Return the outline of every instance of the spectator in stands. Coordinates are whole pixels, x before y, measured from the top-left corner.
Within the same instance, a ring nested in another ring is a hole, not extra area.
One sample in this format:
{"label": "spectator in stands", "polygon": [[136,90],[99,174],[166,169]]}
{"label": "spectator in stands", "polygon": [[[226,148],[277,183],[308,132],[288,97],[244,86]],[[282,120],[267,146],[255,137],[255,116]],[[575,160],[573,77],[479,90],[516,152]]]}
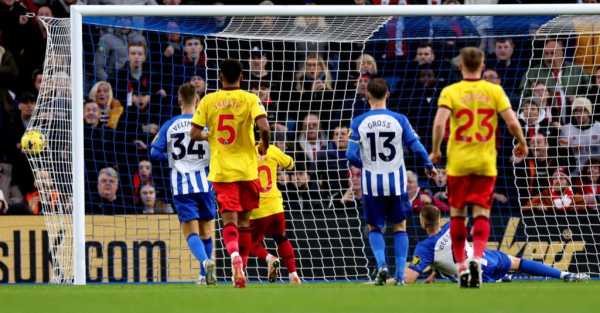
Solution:
{"label": "spectator in stands", "polygon": [[[95,81],[104,81],[114,76],[116,72],[122,69],[128,60],[128,47],[132,44],[141,44],[146,45],[146,40],[140,31],[137,31],[126,28],[118,27],[105,29],[97,44],[94,60],[95,66]],[[117,23],[127,25],[131,23],[129,18],[124,17],[118,19]]]}
{"label": "spectator in stands", "polygon": [[306,163],[306,169],[313,173],[316,168],[317,155],[321,151],[326,149],[327,141],[323,139],[321,132],[321,122],[319,118],[316,114],[307,114],[303,121],[301,129],[297,139],[297,147],[295,150],[299,154],[294,159],[299,163]]}
{"label": "spectator in stands", "polygon": [[36,97],[30,93],[23,93],[18,99],[18,111],[12,114],[11,122],[8,126],[9,132],[5,133],[5,136],[11,136],[12,146],[17,149],[13,161],[13,173],[17,173],[19,174],[12,178],[21,190],[22,194],[25,194],[34,190],[33,175],[25,154],[20,150],[20,140],[32,118],[32,115],[36,105]]}
{"label": "spectator in stands", "polygon": [[255,81],[261,82],[264,81],[271,82],[271,73],[267,67],[269,63],[269,59],[266,54],[258,47],[254,46],[251,51],[251,58],[249,62],[249,74],[247,80],[251,83]]}
{"label": "spectator in stands", "polygon": [[39,17],[54,17],[54,15],[52,9],[48,6],[40,6],[37,10],[37,14],[35,14]]}
{"label": "spectator in stands", "polygon": [[500,85],[501,80],[500,79],[498,73],[495,69],[491,68],[487,68],[482,74],[482,79],[483,79],[494,84]]}
{"label": "spectator in stands", "polygon": [[371,78],[371,74],[367,73],[363,73],[356,81],[356,99],[353,106],[353,116],[357,116],[366,112],[370,110],[370,107],[368,103],[367,94],[367,86]]}
{"label": "spectator in stands", "polygon": [[575,173],[579,173],[591,157],[600,155],[600,122],[594,122],[592,118],[592,105],[588,98],[579,97],[574,100],[573,105],[571,123],[561,126],[560,133],[559,143],[568,148],[576,159],[576,163]]}
{"label": "spectator in stands", "polygon": [[600,65],[593,73],[592,79],[592,83],[587,94],[588,99],[590,100],[593,106],[595,112],[593,118],[594,120],[598,120],[600,119],[600,115],[597,110],[596,108],[600,103]]}
{"label": "spectator in stands", "polygon": [[538,98],[528,98],[523,100],[518,118],[523,128],[524,135],[528,138],[532,138],[539,133],[547,137],[550,136],[551,129],[556,130],[553,134],[555,139],[558,134],[557,129],[549,126],[549,122],[546,116],[546,111],[540,109],[541,105]]}
{"label": "spectator in stands", "polygon": [[138,163],[138,170],[134,173],[132,181],[133,183],[133,189],[134,203],[139,205],[140,198],[139,198],[141,187],[145,185],[154,185],[152,177],[152,163],[147,160],[143,160]]}
{"label": "spectator in stands", "polygon": [[378,68],[377,63],[374,57],[369,54],[364,53],[366,54],[363,54],[355,60],[356,68],[359,71],[360,75],[368,74],[369,75],[374,76],[378,75]]}
{"label": "spectator in stands", "polygon": [[548,148],[548,142],[546,136],[537,132],[534,136],[529,138],[529,142],[531,149],[530,154],[523,159],[517,159],[514,164],[515,170],[516,184],[520,191],[521,197],[525,200],[523,204],[527,202],[531,198],[539,195],[550,186],[551,171],[557,167],[556,158],[549,157]]}
{"label": "spectator in stands", "polygon": [[575,205],[575,201],[574,194],[572,187],[571,179],[565,169],[560,168],[553,172],[551,186],[549,191],[552,203],[555,209],[566,209],[571,208]]}
{"label": "spectator in stands", "polygon": [[158,5],[158,3],[154,0],[77,0],[77,4],[90,5]]}
{"label": "spectator in stands", "polygon": [[362,197],[361,176],[361,169],[351,166],[349,170],[350,174],[350,186],[343,195],[341,201],[345,204],[350,204],[355,202],[353,201],[360,201]]}
{"label": "spectator in stands", "polygon": [[347,160],[345,156],[350,134],[349,128],[345,127],[336,127],[332,133],[331,139],[328,143],[326,150],[319,151],[317,154],[317,167],[319,180],[322,182],[321,186],[330,190],[345,190],[349,185],[348,179]]}
{"label": "spectator in stands", "polygon": [[141,199],[142,211],[143,214],[172,214],[173,210],[170,205],[159,200],[157,200],[156,191],[154,186],[150,184],[146,184],[141,187],[139,194],[139,198]]}
{"label": "spectator in stands", "polygon": [[576,194],[582,195],[586,205],[589,208],[597,208],[597,204],[600,203],[600,156],[596,156],[591,158],[583,169],[580,175],[575,184],[576,188]]}
{"label": "spectator in stands", "polygon": [[100,170],[97,181],[97,193],[88,205],[86,205],[87,214],[104,214],[108,215],[117,214],[126,214],[135,212],[135,207],[132,205],[126,205],[118,193],[119,187],[119,175],[115,169],[111,167],[105,167]]}
{"label": "spectator in stands", "polygon": [[416,174],[411,171],[407,171],[407,192],[413,208],[413,212],[420,212],[421,208],[426,205],[432,204],[439,208],[443,212],[449,212],[450,209],[448,204],[432,196],[430,192],[426,190],[421,188],[418,183],[418,178]]}
{"label": "spectator in stands", "polygon": [[0,163],[0,214],[31,214],[30,210],[26,206],[20,189],[13,181],[13,173],[14,169],[12,165],[8,163]]}
{"label": "spectator in stands", "polygon": [[5,120],[8,118],[8,114],[12,113],[13,109],[13,100],[11,94],[15,90],[14,82],[17,81],[19,74],[19,70],[16,62],[11,52],[3,46],[0,40],[0,103]]}
{"label": "spectator in stands", "polygon": [[[431,22],[432,34],[433,38],[440,37],[453,37],[457,39],[449,39],[439,41],[440,46],[436,48],[439,58],[448,60],[454,58],[462,48],[469,46],[480,46],[479,33],[471,21],[466,16],[446,16],[442,17],[432,17]],[[445,5],[460,5],[461,3],[457,0],[446,0],[442,3]]]}
{"label": "spectator in stands", "polygon": [[564,47],[562,42],[557,40],[549,40],[545,42],[543,53],[543,65],[539,68],[532,68],[528,71],[522,85],[526,92],[525,96],[529,96],[534,83],[538,81],[543,82],[550,92],[554,95],[552,105],[552,111],[557,113],[561,124],[569,123],[568,118],[570,114],[569,101],[578,95],[586,93],[591,78],[585,73],[581,67],[565,61],[564,54]]}
{"label": "spectator in stands", "polygon": [[130,43],[128,47],[128,59],[123,68],[117,70],[112,83],[115,98],[125,102],[126,107],[136,106],[143,110],[150,104],[152,89],[151,85],[152,81],[149,65],[146,64],[147,51],[145,43]]}
{"label": "spectator in stands", "polygon": [[489,55],[486,59],[486,67],[489,69],[494,69],[498,75],[504,89],[508,93],[512,95],[518,91],[520,82],[528,67],[525,61],[529,62],[529,55],[525,58],[520,58],[514,54],[515,44],[511,38],[498,38],[495,42],[495,49],[493,54]]}
{"label": "spectator in stands", "polygon": [[172,58],[168,58],[162,62],[165,64],[172,64],[172,70],[171,74],[174,78],[173,86],[178,86],[190,80],[193,76],[198,76],[205,77],[206,59],[204,51],[204,46],[201,38],[197,36],[188,36],[183,39],[183,49],[181,54],[174,54]]}
{"label": "spectator in stands", "polygon": [[85,126],[88,126],[93,128],[97,127],[102,124],[100,122],[101,115],[99,107],[97,103],[91,100],[87,100],[84,105],[84,118]]}
{"label": "spectator in stands", "polygon": [[43,77],[43,73],[42,70],[38,69],[37,69],[33,71],[32,76],[32,88],[31,90],[33,94],[37,96],[38,95],[40,90]]}
{"label": "spectator in stands", "polygon": [[206,91],[206,83],[203,77],[201,76],[192,76],[190,80],[190,82],[195,88],[196,92],[199,96],[200,99],[205,95]]}
{"label": "spectator in stands", "polygon": [[47,204],[46,210],[57,213],[60,208],[60,193],[53,182],[51,173],[46,170],[38,170],[36,173],[36,190],[28,193],[25,197],[29,211],[34,215],[38,215],[42,214],[42,202]]}
{"label": "spectator in stands", "polygon": [[290,174],[290,181],[284,190],[288,191],[284,194],[286,203],[290,206],[290,211],[308,211],[322,208],[321,200],[323,199],[324,192],[322,193],[319,185],[310,176],[304,163],[296,163],[294,172]]}
{"label": "spectator in stands", "polygon": [[89,93],[89,99],[97,103],[100,113],[100,122],[110,128],[115,129],[117,128],[119,121],[123,113],[124,109],[119,100],[113,97],[113,91],[111,85],[106,81],[98,81],[91,89]]}
{"label": "spectator in stands", "polygon": [[171,58],[176,54],[181,55],[182,51],[181,35],[179,25],[174,21],[169,21],[167,24],[167,33],[164,41],[159,43],[162,48],[163,46],[163,56],[166,58]]}
{"label": "spectator in stands", "polygon": [[297,83],[295,89],[299,91],[313,91],[332,90],[333,86],[332,77],[326,63],[320,55],[316,54],[309,54],[296,76]]}

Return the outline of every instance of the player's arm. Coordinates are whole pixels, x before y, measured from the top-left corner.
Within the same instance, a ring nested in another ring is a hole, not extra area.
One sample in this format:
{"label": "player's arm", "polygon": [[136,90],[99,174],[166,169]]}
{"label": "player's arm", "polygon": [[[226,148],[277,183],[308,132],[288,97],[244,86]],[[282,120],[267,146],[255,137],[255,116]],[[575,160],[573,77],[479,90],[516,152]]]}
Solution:
{"label": "player's arm", "polygon": [[441,160],[441,145],[446,127],[446,125],[452,111],[448,107],[440,106],[437,111],[434,121],[433,130],[432,147],[432,151],[430,157],[431,161],[438,164]]}
{"label": "player's arm", "polygon": [[276,152],[276,158],[278,165],[282,168],[286,170],[292,170],[294,167],[294,159],[289,155],[280,150],[279,148],[275,147],[274,151]]}
{"label": "player's arm", "polygon": [[518,120],[514,111],[510,108],[501,112],[500,115],[505,122],[510,133],[512,135],[515,137],[518,143],[516,149],[516,156],[520,157],[524,157],[528,154],[528,150],[527,143],[525,138],[520,124]]}
{"label": "player's arm", "polygon": [[267,151],[269,146],[270,134],[270,127],[266,115],[261,115],[256,118],[256,124],[259,130],[260,137],[261,143],[259,146],[259,152],[261,155],[265,155]]}
{"label": "player's arm", "polygon": [[419,242],[415,248],[412,262],[408,266],[405,270],[405,274],[404,278],[406,284],[415,283],[420,275],[426,271],[433,261],[434,254],[433,247],[428,248],[428,246],[422,242]]}
{"label": "player's arm", "polygon": [[204,141],[208,139],[208,132],[204,129],[207,124],[207,102],[203,98],[197,106],[197,108],[193,115],[191,123],[192,125],[190,133],[190,136],[192,140],[200,141]]}
{"label": "player's arm", "polygon": [[419,137],[415,132],[413,128],[408,120],[405,116],[401,116],[400,120],[403,130],[403,141],[410,149],[414,153],[419,156],[423,164],[427,170],[434,170],[433,164],[425,148],[420,141]]}
{"label": "player's arm", "polygon": [[351,132],[347,149],[346,153],[346,157],[351,165],[358,168],[362,168],[362,161],[360,155],[360,135],[358,131],[358,128],[355,121],[352,121],[351,128]]}
{"label": "player's arm", "polygon": [[168,160],[167,154],[167,140],[166,135],[168,127],[171,124],[167,122],[160,129],[153,140],[151,146],[150,155],[151,159],[155,160],[164,161]]}
{"label": "player's arm", "polygon": [[405,269],[404,278],[404,282],[407,284],[411,284],[416,282],[420,274],[420,273],[408,267],[408,268]]}

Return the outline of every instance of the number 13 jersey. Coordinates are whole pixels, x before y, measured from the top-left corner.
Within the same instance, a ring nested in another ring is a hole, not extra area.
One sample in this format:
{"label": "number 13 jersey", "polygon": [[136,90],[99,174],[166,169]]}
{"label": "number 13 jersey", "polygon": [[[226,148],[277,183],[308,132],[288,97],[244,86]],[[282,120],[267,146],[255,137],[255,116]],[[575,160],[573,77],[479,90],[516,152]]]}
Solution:
{"label": "number 13 jersey", "polygon": [[170,177],[173,195],[182,195],[194,193],[204,193],[210,191],[210,185],[207,178],[209,171],[209,148],[206,142],[192,140],[190,136],[192,114],[183,114],[172,118],[163,124],[153,142],[152,147],[162,153],[166,153],[171,171]]}
{"label": "number 13 jersey", "polygon": [[360,144],[360,155],[363,167],[361,181],[363,194],[370,196],[399,196],[406,193],[407,181],[403,152],[403,147],[409,147],[414,141],[419,139],[408,120],[404,115],[385,109],[375,109],[354,118],[351,124],[351,140]]}
{"label": "number 13 jersey", "polygon": [[448,159],[447,164],[447,174],[451,176],[480,175],[485,176],[497,176],[496,161],[497,157],[496,142],[496,131],[498,123],[497,114],[511,108],[509,100],[501,86],[482,80],[463,80],[446,87],[442,90],[438,102],[438,107],[444,107],[452,111],[450,118],[450,133],[447,148]]}
{"label": "number 13 jersey", "polygon": [[216,182],[225,182],[251,181],[258,179],[257,161],[258,157],[255,148],[254,124],[256,118],[267,113],[260,100],[255,94],[237,89],[231,90],[222,89],[215,92],[207,94],[200,102],[191,122],[198,127],[207,127],[209,132],[208,141],[211,148],[209,181]]}

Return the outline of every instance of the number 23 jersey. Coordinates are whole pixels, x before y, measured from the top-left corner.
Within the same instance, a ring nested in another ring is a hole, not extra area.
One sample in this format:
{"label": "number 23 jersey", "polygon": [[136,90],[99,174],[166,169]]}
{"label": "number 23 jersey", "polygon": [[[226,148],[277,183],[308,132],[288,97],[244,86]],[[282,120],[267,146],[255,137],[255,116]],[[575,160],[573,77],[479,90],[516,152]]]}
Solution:
{"label": "number 23 jersey", "polygon": [[258,179],[257,162],[258,158],[255,148],[254,126],[256,118],[267,113],[259,98],[255,94],[237,89],[231,90],[221,90],[207,94],[200,102],[191,122],[200,127],[207,127],[209,131],[208,141],[211,148],[209,181],[216,182],[228,182],[249,181]]}
{"label": "number 23 jersey", "polygon": [[405,193],[407,181],[403,147],[409,147],[414,141],[419,139],[408,120],[404,115],[385,109],[375,109],[354,118],[351,124],[351,140],[360,144],[360,155],[363,167],[361,181],[363,194],[371,196],[399,196]]}
{"label": "number 23 jersey", "polygon": [[192,114],[183,114],[172,118],[163,124],[153,142],[152,147],[159,150],[162,153],[166,153],[171,171],[170,178],[172,187],[173,195],[181,195],[195,193],[210,192],[210,185],[207,178],[209,170],[209,147],[206,142],[192,140],[190,136]]}
{"label": "number 23 jersey", "polygon": [[509,100],[501,86],[482,80],[463,80],[446,87],[442,90],[438,102],[438,107],[444,107],[452,111],[450,118],[450,132],[447,149],[448,160],[447,165],[447,174],[451,176],[480,175],[485,176],[497,176],[496,161],[497,157],[496,142],[496,131],[498,124],[498,114],[511,108]]}

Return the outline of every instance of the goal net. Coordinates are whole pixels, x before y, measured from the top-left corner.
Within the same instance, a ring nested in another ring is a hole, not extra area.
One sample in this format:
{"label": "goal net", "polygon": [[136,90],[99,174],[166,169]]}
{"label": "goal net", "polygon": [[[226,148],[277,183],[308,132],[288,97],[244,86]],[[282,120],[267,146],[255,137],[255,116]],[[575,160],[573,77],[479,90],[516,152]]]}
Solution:
{"label": "goal net", "polygon": [[[372,77],[385,77],[390,87],[389,108],[407,115],[428,150],[431,144],[431,128],[440,89],[460,79],[455,57],[463,46],[479,46],[487,52],[485,78],[503,86],[522,121],[529,141],[537,139],[548,147],[545,157],[536,147],[525,161],[512,159],[513,142],[504,125],[499,128],[497,141],[499,174],[492,218],[492,233],[489,248],[524,257],[536,259],[565,270],[599,273],[597,238],[599,230],[596,194],[597,169],[577,170],[584,157],[594,155],[595,126],[588,133],[573,131],[574,104],[589,98],[593,114],[597,91],[592,79],[597,53],[594,23],[576,23],[578,18],[481,16],[477,17],[287,17],[84,17],[82,43],[84,71],[84,121],[71,121],[69,20],[43,19],[49,33],[43,84],[30,129],[39,129],[45,135],[46,147],[40,154],[29,156],[43,204],[56,282],[72,283],[71,216],[71,123],[85,123],[86,281],[90,282],[135,282],[196,281],[200,267],[190,253],[171,203],[168,165],[149,160],[149,146],[160,125],[178,113],[176,90],[183,83],[192,81],[200,95],[218,89],[218,63],[225,58],[239,59],[245,67],[242,88],[257,93],[266,107],[273,130],[273,143],[297,160],[295,170],[277,172],[277,186],[283,191],[289,238],[296,249],[299,275],[307,280],[368,279],[375,265],[366,244],[360,199],[360,176],[351,176],[345,157],[350,118],[367,111],[366,85]],[[433,202],[448,216],[445,175],[427,180],[419,162],[407,152],[408,184],[415,214],[426,203]],[[553,73],[544,70],[549,51],[543,48],[554,39],[562,41],[565,61],[582,66],[580,73],[563,66],[561,85],[551,84]],[[214,243],[219,277],[223,279],[230,276],[229,264],[219,236],[220,225],[217,221]],[[425,237],[416,214],[407,222],[411,248]],[[251,279],[265,279],[266,262],[252,258],[248,270]],[[572,186],[555,191],[550,189],[557,168]],[[538,117],[531,117],[529,102],[540,103]],[[592,152],[575,154],[586,143]],[[274,243],[266,239],[266,247],[275,255]],[[541,92],[540,81],[546,84],[546,92]],[[564,99],[563,106],[557,108],[557,99]]]}

